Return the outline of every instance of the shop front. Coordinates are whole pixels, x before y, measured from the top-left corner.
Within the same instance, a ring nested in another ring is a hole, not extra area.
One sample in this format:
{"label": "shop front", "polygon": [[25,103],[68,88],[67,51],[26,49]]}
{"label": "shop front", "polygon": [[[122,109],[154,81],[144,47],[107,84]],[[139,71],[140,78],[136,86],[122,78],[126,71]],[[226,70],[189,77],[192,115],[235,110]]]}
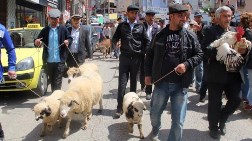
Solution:
{"label": "shop front", "polygon": [[28,25],[26,24],[34,23],[38,23],[42,26],[45,26],[46,12],[47,0],[16,0],[16,27],[24,27]]}

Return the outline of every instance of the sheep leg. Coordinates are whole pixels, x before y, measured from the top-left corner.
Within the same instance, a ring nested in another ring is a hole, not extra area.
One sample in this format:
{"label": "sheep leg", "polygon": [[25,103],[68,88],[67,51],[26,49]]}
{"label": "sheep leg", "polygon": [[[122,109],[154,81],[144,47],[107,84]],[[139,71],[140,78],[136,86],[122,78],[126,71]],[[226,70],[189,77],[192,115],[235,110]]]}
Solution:
{"label": "sheep leg", "polygon": [[84,118],[83,125],[81,128],[81,129],[86,130],[87,128],[87,116],[89,116],[85,113],[83,113]]}
{"label": "sheep leg", "polygon": [[41,131],[40,136],[41,137],[45,136],[45,133],[47,125],[48,124],[44,123]]}
{"label": "sheep leg", "polygon": [[66,124],[65,130],[63,136],[63,138],[66,138],[69,134],[70,131],[69,126],[70,128],[71,117],[69,117]]}
{"label": "sheep leg", "polygon": [[63,127],[62,122],[62,118],[60,117],[59,116],[58,123],[59,128],[62,128]]}
{"label": "sheep leg", "polygon": [[144,139],[144,136],[142,130],[142,124],[140,123],[139,122],[138,127],[140,134],[140,138],[143,139]]}
{"label": "sheep leg", "polygon": [[128,125],[129,133],[133,133],[133,125],[135,124],[131,123],[128,123]]}
{"label": "sheep leg", "polygon": [[51,125],[47,125],[48,131],[51,132],[53,128],[53,126]]}
{"label": "sheep leg", "polygon": [[100,98],[99,102],[100,110],[99,108],[98,113],[102,113],[103,108],[102,99],[103,98]]}
{"label": "sheep leg", "polygon": [[89,112],[87,116],[87,119],[88,121],[91,120],[92,114],[92,112]]}

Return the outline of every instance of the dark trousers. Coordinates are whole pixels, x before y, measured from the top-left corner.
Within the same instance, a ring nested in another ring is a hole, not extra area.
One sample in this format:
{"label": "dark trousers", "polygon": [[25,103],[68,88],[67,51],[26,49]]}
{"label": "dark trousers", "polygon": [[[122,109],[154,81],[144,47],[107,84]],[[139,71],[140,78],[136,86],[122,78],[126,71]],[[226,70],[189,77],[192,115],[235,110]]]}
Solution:
{"label": "dark trousers", "polygon": [[60,90],[62,85],[62,80],[63,74],[65,70],[65,63],[60,63],[62,62],[56,63],[49,63],[48,61],[47,66],[47,71],[49,78],[49,80],[51,84],[51,88],[52,92],[56,90]]}
{"label": "dark trousers", "polygon": [[205,97],[206,96],[207,86],[206,77],[207,69],[207,65],[206,67],[207,63],[208,62],[203,62],[203,75],[201,85],[199,95],[200,93],[200,97]]}
{"label": "dark trousers", "polygon": [[[141,90],[145,85],[145,79],[144,64],[144,57],[140,58],[143,60],[141,60],[140,71],[140,78]],[[147,94],[151,94],[152,92],[152,85],[146,85],[145,92]]]}
{"label": "dark trousers", "polygon": [[[208,83],[208,90],[209,94],[208,103],[208,113],[209,129],[212,130],[218,130],[218,123],[220,122],[225,123],[230,115],[233,114],[238,107],[241,101],[240,96],[239,98],[239,93],[241,89],[241,81],[236,79],[229,79],[227,83],[223,84],[219,83]],[[220,108],[222,107],[222,94],[224,90],[227,100],[227,102],[224,108]]]}
{"label": "dark trousers", "polygon": [[[82,61],[81,63],[78,59],[78,53],[72,53],[72,56],[69,52],[68,57],[66,61],[68,69],[70,67],[80,67],[78,66],[84,63]],[[84,60],[85,62],[85,59]]]}
{"label": "dark trousers", "polygon": [[129,77],[130,77],[130,92],[136,92],[137,84],[137,74],[139,70],[139,68],[141,61],[141,57],[137,56],[133,56],[126,54],[121,54],[119,57],[119,68],[118,91],[118,95],[117,100],[118,104],[117,109],[122,109],[123,98],[125,94],[125,91]]}

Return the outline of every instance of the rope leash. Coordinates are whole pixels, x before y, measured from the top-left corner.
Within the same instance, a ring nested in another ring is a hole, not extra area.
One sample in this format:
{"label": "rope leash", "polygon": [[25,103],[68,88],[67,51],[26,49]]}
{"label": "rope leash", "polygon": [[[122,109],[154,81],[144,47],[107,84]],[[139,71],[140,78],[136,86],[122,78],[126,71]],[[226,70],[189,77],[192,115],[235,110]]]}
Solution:
{"label": "rope leash", "polygon": [[40,98],[41,96],[37,93],[28,87],[29,86],[23,85],[25,84],[16,78],[14,79],[19,82],[21,86],[24,86],[28,89],[34,94]]}
{"label": "rope leash", "polygon": [[108,81],[102,82],[104,83],[108,83],[112,82],[112,81],[114,78],[115,77],[118,65],[119,61],[117,64],[116,62],[116,65],[114,73],[112,78]]}
{"label": "rope leash", "polygon": [[[173,70],[169,72],[165,75],[160,78],[154,82],[150,84],[152,85],[158,82],[163,79],[167,76],[174,72],[178,75],[183,75],[175,71],[175,67]],[[140,98],[142,94],[146,87],[146,84],[140,94]]]}

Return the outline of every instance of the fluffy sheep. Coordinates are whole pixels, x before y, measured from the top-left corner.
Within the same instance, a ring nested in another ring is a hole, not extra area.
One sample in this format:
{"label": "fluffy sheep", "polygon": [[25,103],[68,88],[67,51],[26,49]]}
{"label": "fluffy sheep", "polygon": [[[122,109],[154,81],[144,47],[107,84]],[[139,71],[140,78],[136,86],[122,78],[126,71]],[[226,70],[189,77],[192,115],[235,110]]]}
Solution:
{"label": "fluffy sheep", "polygon": [[80,64],[79,68],[72,67],[68,69],[67,73],[68,75],[68,83],[70,83],[73,78],[76,77],[86,74],[84,73],[91,70],[96,72],[99,73],[99,70],[97,65],[93,63],[85,63],[81,65]]}
{"label": "fluffy sheep", "polygon": [[60,116],[63,118],[68,117],[68,118],[65,130],[62,138],[66,138],[69,134],[70,129],[69,128],[70,124],[73,114],[77,114],[79,113],[83,114],[84,117],[82,129],[85,130],[87,127],[87,120],[91,118],[92,114],[92,110],[93,106],[97,104],[99,101],[99,104],[100,108],[98,112],[101,112],[103,108],[102,103],[102,90],[103,82],[100,76],[97,72],[92,71],[92,75],[90,75],[90,77],[81,76],[81,77],[74,78],[70,84],[64,95],[60,100]]}
{"label": "fluffy sheep", "polygon": [[43,127],[40,136],[44,136],[47,128],[51,133],[53,125],[59,120],[59,125],[61,121],[61,119],[59,115],[59,111],[60,101],[57,99],[59,99],[63,96],[64,92],[65,91],[59,90],[55,90],[50,96],[46,97],[39,102],[39,103],[34,106],[33,110],[35,114],[35,118],[38,122],[39,119],[42,119],[43,121]]}
{"label": "fluffy sheep", "polygon": [[133,133],[133,126],[134,124],[138,124],[138,128],[140,133],[140,138],[143,139],[144,137],[142,130],[142,122],[143,110],[146,110],[146,108],[143,102],[138,96],[135,92],[129,92],[124,96],[123,103],[123,111],[125,115],[128,122],[128,125],[129,133]]}

